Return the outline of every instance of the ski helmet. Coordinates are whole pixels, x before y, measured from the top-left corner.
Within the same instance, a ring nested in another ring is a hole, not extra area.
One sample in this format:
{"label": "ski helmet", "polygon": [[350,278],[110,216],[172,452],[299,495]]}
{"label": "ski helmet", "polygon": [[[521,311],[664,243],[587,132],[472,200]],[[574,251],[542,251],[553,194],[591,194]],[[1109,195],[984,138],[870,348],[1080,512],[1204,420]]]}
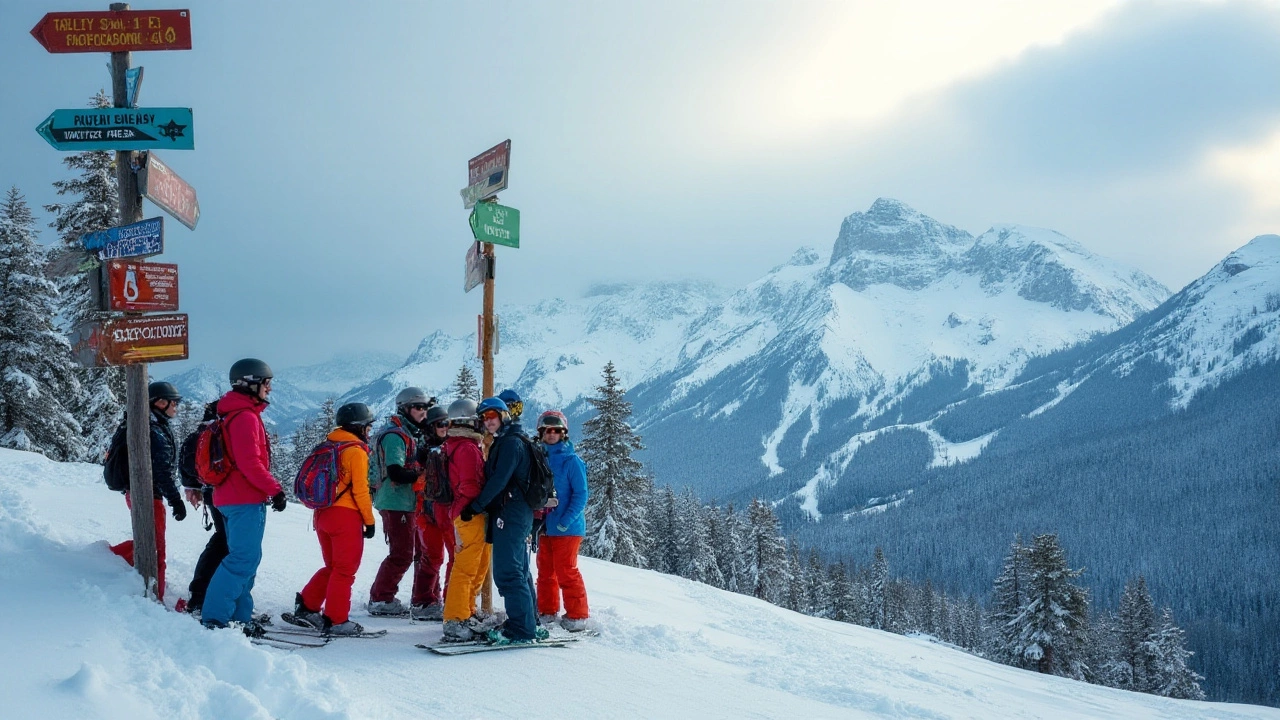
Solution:
{"label": "ski helmet", "polygon": [[550,410],[541,414],[538,419],[536,428],[539,432],[545,428],[563,428],[567,435],[569,428],[566,416],[560,410]]}
{"label": "ski helmet", "polygon": [[500,399],[496,397],[492,397],[484,400],[477,406],[476,411],[477,418],[483,423],[484,414],[490,411],[499,413],[501,420],[504,425],[511,421],[510,413],[506,404]]}
{"label": "ski helmet", "polygon": [[341,427],[354,426],[361,427],[370,425],[375,422],[375,415],[365,403],[354,402],[340,406],[335,415],[335,423]]}
{"label": "ski helmet", "polygon": [[173,384],[163,381],[149,383],[148,390],[148,397],[150,402],[154,402],[161,399],[173,401],[180,401],[182,396]]}
{"label": "ski helmet", "polygon": [[474,429],[477,425],[476,409],[477,405],[473,400],[466,398],[461,398],[450,404],[447,412],[447,416],[451,425],[468,427]]}
{"label": "ski helmet", "polygon": [[449,418],[449,412],[443,407],[439,405],[433,405],[428,411],[423,424],[429,426],[441,421],[447,421]]}
{"label": "ski helmet", "polygon": [[429,409],[437,403],[435,397],[429,397],[425,391],[417,387],[411,386],[405,388],[398,393],[395,400],[397,410],[404,411],[415,405],[422,405]]}
{"label": "ski helmet", "polygon": [[231,385],[235,387],[240,386],[246,387],[260,384],[264,380],[271,379],[273,375],[271,368],[263,361],[253,358],[245,358],[233,363],[229,373]]}
{"label": "ski helmet", "polygon": [[512,418],[518,418],[522,415],[523,407],[522,398],[512,389],[504,389],[497,397],[505,403]]}

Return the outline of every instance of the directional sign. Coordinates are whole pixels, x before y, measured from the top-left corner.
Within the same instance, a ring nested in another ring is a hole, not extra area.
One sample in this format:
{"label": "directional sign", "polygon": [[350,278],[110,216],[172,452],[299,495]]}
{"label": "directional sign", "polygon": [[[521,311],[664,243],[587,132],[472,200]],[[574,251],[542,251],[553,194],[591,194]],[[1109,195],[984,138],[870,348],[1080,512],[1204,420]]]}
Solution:
{"label": "directional sign", "polygon": [[192,121],[192,111],[188,108],[88,108],[80,110],[57,109],[37,127],[37,132],[56,149],[64,151],[107,150],[125,151],[158,148],[189,150],[194,149]]}
{"label": "directional sign", "polygon": [[144,68],[140,66],[126,69],[126,94],[128,98],[129,107],[137,109],[138,97],[144,73]]}
{"label": "directional sign", "polygon": [[178,307],[178,268],[177,264],[154,263],[126,260],[111,260],[105,265],[108,282],[107,311],[141,312],[158,311],[176,311]]}
{"label": "directional sign", "polygon": [[464,294],[482,283],[492,275],[489,259],[481,251],[481,242],[473,243],[466,256],[464,284]]}
{"label": "directional sign", "polygon": [[100,258],[105,259],[133,257],[143,257],[163,253],[163,218],[157,217],[128,225],[82,235],[80,239],[86,250],[97,251]]}
{"label": "directional sign", "polygon": [[188,316],[184,314],[162,315],[126,317],[82,325],[78,327],[72,337],[72,348],[79,363],[88,366],[123,365],[188,359]]}
{"label": "directional sign", "polygon": [[509,139],[472,158],[468,163],[468,186],[460,191],[465,208],[471,208],[479,201],[495,195],[508,186],[511,141]]}
{"label": "directional sign", "polygon": [[141,160],[141,166],[138,170],[138,183],[140,193],[187,227],[194,230],[200,216],[200,209],[195,189],[175,173],[153,153],[146,153]]}
{"label": "directional sign", "polygon": [[88,52],[120,52],[166,50],[188,50],[193,48],[189,10],[169,10],[131,11],[54,12],[46,14],[30,33],[49,53]]}
{"label": "directional sign", "polygon": [[479,241],[493,243],[515,248],[519,248],[519,210],[494,203],[477,203],[470,217],[470,223],[475,239]]}

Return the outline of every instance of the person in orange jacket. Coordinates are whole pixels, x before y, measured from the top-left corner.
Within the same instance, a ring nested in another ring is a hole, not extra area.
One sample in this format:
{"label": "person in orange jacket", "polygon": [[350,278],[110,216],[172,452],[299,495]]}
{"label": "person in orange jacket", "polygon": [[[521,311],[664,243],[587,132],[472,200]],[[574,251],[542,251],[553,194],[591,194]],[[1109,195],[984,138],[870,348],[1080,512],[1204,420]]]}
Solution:
{"label": "person in orange jacket", "polygon": [[295,624],[311,627],[329,635],[358,635],[365,629],[349,618],[352,589],[363,552],[363,542],[375,535],[375,518],[368,485],[369,435],[375,416],[365,403],[349,403],[339,408],[335,417],[337,427],[325,438],[332,443],[351,443],[338,455],[338,480],[334,490],[335,501],[328,507],[315,510],[313,523],[320,543],[324,564],[296,597],[294,617]]}

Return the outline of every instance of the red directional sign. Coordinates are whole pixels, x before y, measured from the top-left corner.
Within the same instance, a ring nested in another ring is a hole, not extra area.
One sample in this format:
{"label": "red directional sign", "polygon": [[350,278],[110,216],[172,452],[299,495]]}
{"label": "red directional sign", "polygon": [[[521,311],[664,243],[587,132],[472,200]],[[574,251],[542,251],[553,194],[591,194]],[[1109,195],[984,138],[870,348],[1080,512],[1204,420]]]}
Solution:
{"label": "red directional sign", "polygon": [[120,52],[166,50],[188,50],[192,48],[192,37],[189,10],[57,12],[47,13],[30,32],[49,53],[88,52]]}
{"label": "red directional sign", "polygon": [[138,172],[139,189],[141,194],[190,229],[194,230],[200,216],[200,209],[195,189],[166,165],[152,152],[147,152],[142,160],[142,164]]}
{"label": "red directional sign", "polygon": [[80,364],[91,367],[183,360],[188,358],[188,316],[184,314],[123,317],[79,326],[72,338],[72,348]]}
{"label": "red directional sign", "polygon": [[178,266],[174,264],[141,262],[126,260],[111,260],[106,263],[108,282],[108,310],[129,312],[178,311]]}

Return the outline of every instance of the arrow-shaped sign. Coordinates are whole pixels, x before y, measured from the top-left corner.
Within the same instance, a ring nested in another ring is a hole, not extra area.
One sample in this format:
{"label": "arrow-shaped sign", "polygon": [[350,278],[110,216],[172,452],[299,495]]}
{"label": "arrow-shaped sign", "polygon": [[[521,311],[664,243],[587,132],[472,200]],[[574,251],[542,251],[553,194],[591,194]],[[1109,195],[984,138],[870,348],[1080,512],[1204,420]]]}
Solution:
{"label": "arrow-shaped sign", "polygon": [[516,209],[490,202],[486,203],[478,203],[473,210],[469,220],[475,239],[481,242],[493,243],[515,248],[519,248],[519,232],[520,214]]}
{"label": "arrow-shaped sign", "polygon": [[81,110],[57,109],[37,127],[37,132],[56,149],[64,151],[109,150],[127,151],[159,148],[189,150],[194,149],[192,111],[188,108],[91,108]]}
{"label": "arrow-shaped sign", "polygon": [[31,31],[31,35],[50,53],[84,52],[121,52],[163,50],[188,50],[193,47],[189,10],[161,10],[145,11],[127,10],[123,11],[91,11],[53,12],[46,14]]}
{"label": "arrow-shaped sign", "polygon": [[163,253],[163,218],[157,217],[128,225],[82,235],[80,239],[85,250],[98,251],[101,259],[140,257]]}

